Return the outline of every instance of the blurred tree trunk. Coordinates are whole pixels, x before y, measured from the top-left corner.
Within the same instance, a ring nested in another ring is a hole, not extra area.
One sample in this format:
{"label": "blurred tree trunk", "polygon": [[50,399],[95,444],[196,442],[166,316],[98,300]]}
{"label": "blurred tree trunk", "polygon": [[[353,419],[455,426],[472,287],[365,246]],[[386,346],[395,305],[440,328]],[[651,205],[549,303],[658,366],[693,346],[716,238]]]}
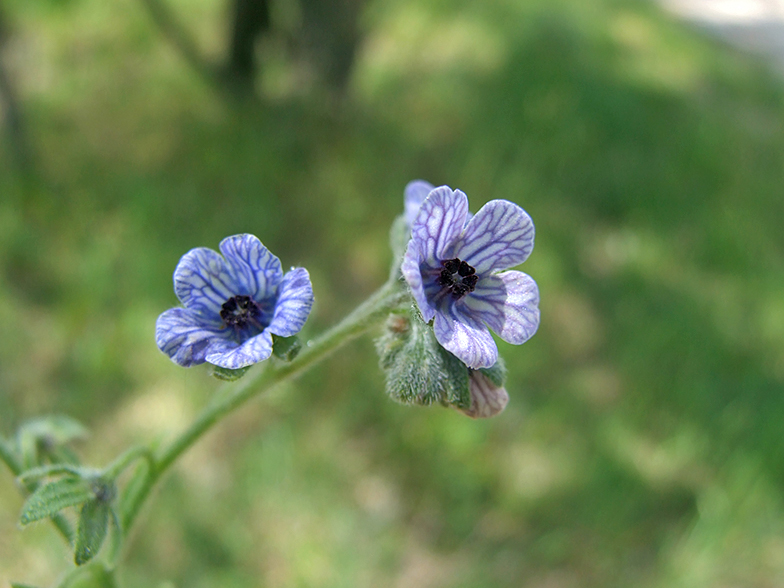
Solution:
{"label": "blurred tree trunk", "polygon": [[0,11],[0,108],[1,120],[4,124],[9,146],[16,165],[21,172],[26,175],[31,171],[32,159],[19,103],[12,80],[5,67],[3,60],[3,48],[8,36],[8,30],[2,11]]}
{"label": "blurred tree trunk", "polygon": [[252,89],[258,69],[255,49],[258,38],[270,29],[270,12],[268,0],[232,0],[232,9],[233,21],[231,33],[227,70],[233,82],[244,88]]}
{"label": "blurred tree trunk", "polygon": [[190,65],[197,71],[208,84],[216,86],[217,80],[214,67],[203,57],[196,43],[185,28],[181,25],[175,16],[161,0],[141,0],[152,19],[162,32]]}
{"label": "blurred tree trunk", "polygon": [[360,38],[359,19],[366,0],[300,0],[302,9],[303,43],[315,65],[326,83],[339,92],[343,92],[349,80]]}

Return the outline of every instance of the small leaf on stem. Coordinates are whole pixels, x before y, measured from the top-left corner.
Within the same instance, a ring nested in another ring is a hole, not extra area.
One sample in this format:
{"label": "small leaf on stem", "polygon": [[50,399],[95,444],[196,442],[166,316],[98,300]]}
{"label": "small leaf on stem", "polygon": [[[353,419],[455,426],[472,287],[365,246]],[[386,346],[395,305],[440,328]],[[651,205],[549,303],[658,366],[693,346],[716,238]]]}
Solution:
{"label": "small leaf on stem", "polygon": [[79,517],[75,546],[75,563],[80,566],[91,560],[99,551],[107,535],[110,507],[107,501],[96,499],[84,503]]}
{"label": "small leaf on stem", "polygon": [[68,507],[81,504],[94,497],[89,484],[84,479],[68,477],[42,485],[30,495],[23,506],[19,522],[24,525],[49,517]]}

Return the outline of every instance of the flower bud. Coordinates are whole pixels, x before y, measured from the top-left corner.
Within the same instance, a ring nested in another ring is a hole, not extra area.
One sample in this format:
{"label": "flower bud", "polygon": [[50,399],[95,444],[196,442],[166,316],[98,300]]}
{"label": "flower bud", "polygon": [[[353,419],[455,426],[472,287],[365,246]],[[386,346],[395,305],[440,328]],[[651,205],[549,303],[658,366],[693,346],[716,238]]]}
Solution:
{"label": "flower bud", "polygon": [[489,418],[500,414],[505,408],[509,401],[509,397],[507,392],[504,387],[495,383],[484,373],[478,370],[471,370],[469,380],[469,389],[471,402],[468,409],[457,409],[472,418]]}

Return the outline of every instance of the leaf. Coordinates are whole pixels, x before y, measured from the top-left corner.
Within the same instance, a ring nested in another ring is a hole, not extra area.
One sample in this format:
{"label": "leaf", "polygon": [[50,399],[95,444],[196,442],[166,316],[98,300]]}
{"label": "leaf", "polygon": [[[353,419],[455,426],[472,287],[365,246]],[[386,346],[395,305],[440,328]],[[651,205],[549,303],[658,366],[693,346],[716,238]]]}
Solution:
{"label": "leaf", "polygon": [[99,551],[107,535],[110,507],[107,502],[95,499],[85,502],[80,513],[75,544],[75,564],[80,566],[90,561]]}
{"label": "leaf", "polygon": [[38,588],[31,585],[12,582],[10,586],[12,587],[10,588]]}
{"label": "leaf", "polygon": [[93,495],[89,485],[86,481],[78,478],[65,478],[42,485],[30,495],[23,506],[19,521],[24,525],[52,516],[65,508],[83,503],[91,499]]}
{"label": "leaf", "polygon": [[69,474],[75,477],[84,477],[87,472],[86,469],[76,467],[69,464],[54,464],[52,465],[47,465],[30,469],[19,474],[18,479],[21,483],[26,484],[38,481],[42,478],[65,474]]}

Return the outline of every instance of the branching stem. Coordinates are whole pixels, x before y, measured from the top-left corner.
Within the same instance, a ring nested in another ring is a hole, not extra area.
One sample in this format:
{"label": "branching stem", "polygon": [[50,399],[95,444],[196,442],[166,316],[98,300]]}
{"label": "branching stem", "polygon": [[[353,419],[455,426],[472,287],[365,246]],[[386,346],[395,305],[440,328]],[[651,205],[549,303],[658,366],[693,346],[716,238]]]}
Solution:
{"label": "branching stem", "polygon": [[121,498],[121,522],[125,535],[129,532],[143,504],[154,486],[177,459],[218,422],[224,417],[252,398],[306,371],[341,346],[367,331],[373,325],[407,300],[408,294],[398,279],[393,277],[342,321],[306,345],[297,357],[288,363],[266,362],[238,381],[226,385],[217,393],[214,401],[204,409],[192,424],[167,446],[147,458],[148,467],[141,473],[144,477],[140,484],[131,486],[132,490]]}

